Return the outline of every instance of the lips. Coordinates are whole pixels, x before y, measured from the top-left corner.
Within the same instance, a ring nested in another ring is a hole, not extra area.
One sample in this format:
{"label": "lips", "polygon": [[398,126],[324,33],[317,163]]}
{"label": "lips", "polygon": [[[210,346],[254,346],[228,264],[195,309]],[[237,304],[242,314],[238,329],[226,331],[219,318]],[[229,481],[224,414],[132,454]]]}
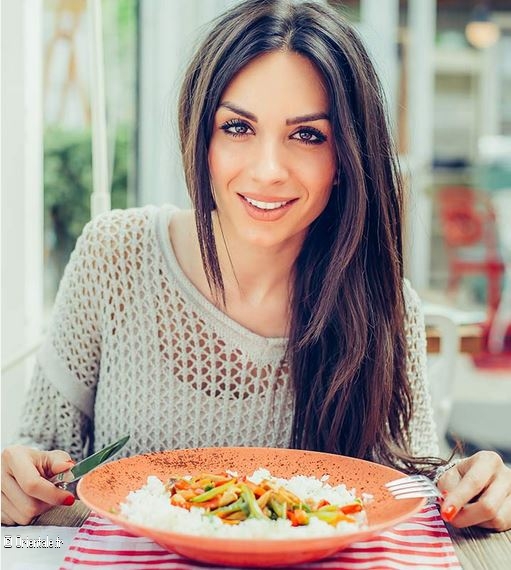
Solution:
{"label": "lips", "polygon": [[279,209],[284,207],[292,202],[293,202],[297,199],[283,200],[259,200],[240,194],[241,197],[249,204],[254,207],[263,211],[270,211]]}
{"label": "lips", "polygon": [[299,198],[294,198],[286,200],[279,199],[275,199],[275,197],[269,197],[262,200],[240,194],[238,194],[240,200],[248,216],[254,220],[261,222],[274,222],[280,219],[287,214],[297,200]]}

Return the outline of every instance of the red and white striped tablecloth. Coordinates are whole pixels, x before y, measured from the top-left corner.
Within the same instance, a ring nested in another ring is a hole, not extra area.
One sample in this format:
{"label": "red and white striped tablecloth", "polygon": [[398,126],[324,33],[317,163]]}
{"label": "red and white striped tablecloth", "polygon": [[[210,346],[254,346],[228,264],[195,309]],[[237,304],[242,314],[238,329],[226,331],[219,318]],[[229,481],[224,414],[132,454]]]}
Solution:
{"label": "red and white striped tablecloth", "polygon": [[[348,548],[327,559],[294,566],[295,570],[332,570],[336,569],[361,570],[407,569],[412,568],[423,570],[448,568],[461,569],[451,539],[435,505],[428,505],[422,511],[406,521],[383,533],[368,540],[355,543]],[[184,558],[179,555],[165,550],[150,539],[132,536],[121,528],[92,513],[72,541],[60,570],[83,570],[95,567],[134,570],[202,570],[211,566]]]}

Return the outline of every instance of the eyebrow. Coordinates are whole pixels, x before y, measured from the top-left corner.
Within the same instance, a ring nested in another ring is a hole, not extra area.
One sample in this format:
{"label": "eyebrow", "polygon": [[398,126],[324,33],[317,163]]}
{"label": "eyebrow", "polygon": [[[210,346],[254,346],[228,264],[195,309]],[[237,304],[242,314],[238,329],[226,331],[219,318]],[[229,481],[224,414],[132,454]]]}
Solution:
{"label": "eyebrow", "polygon": [[[330,118],[328,113],[322,112],[316,112],[318,113],[313,113],[294,117],[286,119],[286,125],[293,125],[306,122],[310,122],[324,119],[329,120]],[[245,110],[230,102],[226,101],[227,102],[223,102],[218,106],[225,108],[250,120],[254,122],[258,122],[257,116],[250,112]]]}

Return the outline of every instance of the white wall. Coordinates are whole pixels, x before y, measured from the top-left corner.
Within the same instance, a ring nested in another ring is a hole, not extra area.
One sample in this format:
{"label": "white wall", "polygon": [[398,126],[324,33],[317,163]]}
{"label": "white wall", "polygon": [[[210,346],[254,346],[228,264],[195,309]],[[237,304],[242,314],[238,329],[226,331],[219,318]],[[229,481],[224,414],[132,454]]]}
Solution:
{"label": "white wall", "polygon": [[[42,139],[41,36],[42,0],[1,0],[2,123],[1,154],[2,242],[2,367],[37,341],[41,335],[43,288],[42,283],[43,235]],[[31,363],[30,358],[2,373],[1,387],[2,399],[2,446],[9,440],[16,429]]]}

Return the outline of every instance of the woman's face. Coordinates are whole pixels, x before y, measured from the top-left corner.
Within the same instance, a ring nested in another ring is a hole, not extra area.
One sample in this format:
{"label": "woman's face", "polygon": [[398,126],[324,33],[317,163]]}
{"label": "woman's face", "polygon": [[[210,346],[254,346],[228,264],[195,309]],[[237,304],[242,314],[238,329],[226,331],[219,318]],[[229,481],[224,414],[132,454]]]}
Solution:
{"label": "woman's face", "polygon": [[329,199],[335,175],[336,165],[332,128],[329,118],[329,104],[321,76],[308,59],[295,53],[278,51],[263,55],[252,61],[236,75],[223,94],[215,116],[213,131],[209,149],[209,163],[218,215],[225,235],[254,245],[265,247],[288,245],[300,247],[308,227],[323,211]]}

